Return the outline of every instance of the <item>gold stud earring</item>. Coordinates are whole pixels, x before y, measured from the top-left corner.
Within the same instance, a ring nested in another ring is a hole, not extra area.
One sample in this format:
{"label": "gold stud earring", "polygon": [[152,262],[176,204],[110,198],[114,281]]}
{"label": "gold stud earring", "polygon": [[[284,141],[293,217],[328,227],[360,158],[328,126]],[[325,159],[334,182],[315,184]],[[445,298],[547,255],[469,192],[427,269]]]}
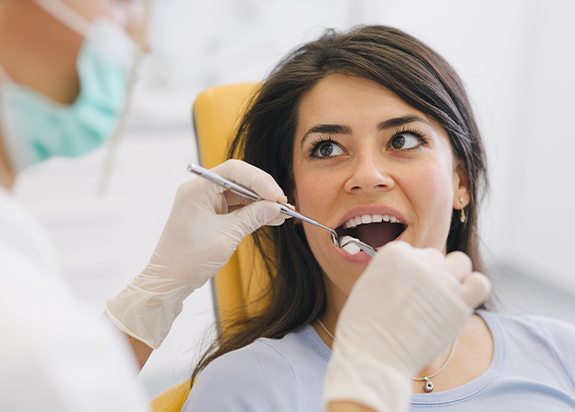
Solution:
{"label": "gold stud earring", "polygon": [[463,199],[462,197],[458,197],[460,198],[458,199],[461,205],[460,214],[460,221],[461,223],[465,223],[466,219],[465,208],[463,204]]}

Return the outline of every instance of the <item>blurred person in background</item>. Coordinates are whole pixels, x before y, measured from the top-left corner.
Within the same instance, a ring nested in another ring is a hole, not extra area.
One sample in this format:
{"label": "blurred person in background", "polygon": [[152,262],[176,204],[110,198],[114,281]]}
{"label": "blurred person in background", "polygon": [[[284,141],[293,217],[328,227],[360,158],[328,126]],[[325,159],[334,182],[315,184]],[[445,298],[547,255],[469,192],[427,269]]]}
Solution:
{"label": "blurred person in background", "polygon": [[[0,344],[0,410],[118,411],[147,409],[145,398],[133,381],[137,368],[127,346],[107,321],[90,318],[63,282],[54,250],[42,228],[10,194],[19,174],[55,156],[76,157],[96,149],[113,135],[124,113],[131,83],[140,57],[148,49],[146,31],[149,2],[98,0],[1,0],[0,8],[0,254],[2,285],[0,289],[0,322],[3,338]],[[191,258],[196,265],[187,265],[185,273],[172,271],[173,267],[188,261],[190,245],[180,243],[184,236],[176,240],[179,248],[172,245],[179,233],[168,232],[162,238],[161,246],[169,253],[170,275],[165,278],[159,260],[165,257],[157,252],[129,296],[129,302],[121,297],[108,303],[110,318],[121,329],[139,338],[129,340],[138,360],[143,364],[154,347],[158,347],[181,308],[181,302],[195,288],[203,284],[213,273],[209,269],[197,270],[203,261],[197,257]],[[252,218],[252,214],[272,219],[280,213],[278,207],[269,202],[261,202],[229,216],[225,226],[233,225],[234,220],[248,220],[243,230],[250,231],[267,222]],[[190,227],[185,214],[171,226]],[[224,229],[217,241],[230,234]],[[218,261],[217,253],[206,258]],[[204,244],[209,246],[210,238],[204,238]],[[132,326],[128,320],[133,320],[139,324]],[[191,188],[186,195],[195,195]]]}

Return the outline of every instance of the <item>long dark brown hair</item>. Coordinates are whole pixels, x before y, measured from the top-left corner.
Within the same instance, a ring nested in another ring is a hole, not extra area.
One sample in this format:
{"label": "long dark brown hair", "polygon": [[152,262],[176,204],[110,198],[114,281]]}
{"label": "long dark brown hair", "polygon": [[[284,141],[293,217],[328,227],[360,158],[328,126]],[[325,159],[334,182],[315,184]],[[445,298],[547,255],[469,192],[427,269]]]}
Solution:
{"label": "long dark brown hair", "polygon": [[[479,194],[487,184],[485,152],[472,110],[461,80],[453,69],[440,55],[417,39],[397,29],[384,26],[362,26],[341,34],[329,29],[320,39],[303,45],[285,57],[262,84],[241,122],[228,156],[242,159],[272,174],[293,204],[294,184],[292,165],[293,144],[297,121],[297,109],[302,96],[328,75],[338,73],[367,79],[378,83],[390,90],[411,106],[435,119],[447,132],[455,155],[465,172],[470,201],[465,210],[467,220],[462,224],[459,219],[459,211],[453,211],[446,247],[447,252],[461,250],[471,257],[475,270],[483,271],[479,250],[477,228],[477,209],[480,199]],[[278,227],[266,227],[253,234],[254,242],[267,271],[269,286],[263,295],[266,300],[265,309],[249,319],[240,319],[226,331],[220,331],[220,337],[203,356],[194,372],[194,376],[219,356],[247,345],[259,337],[279,338],[321,316],[326,306],[326,293],[322,270],[311,251],[301,226],[289,221]]]}

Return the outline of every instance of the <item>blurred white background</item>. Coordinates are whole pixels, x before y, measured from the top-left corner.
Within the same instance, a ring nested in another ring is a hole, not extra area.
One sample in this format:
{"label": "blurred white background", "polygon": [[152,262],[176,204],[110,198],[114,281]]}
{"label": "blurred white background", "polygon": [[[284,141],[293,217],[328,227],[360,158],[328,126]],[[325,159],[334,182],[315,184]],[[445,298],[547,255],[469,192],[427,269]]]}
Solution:
{"label": "blurred white background", "polygon": [[[380,23],[402,28],[431,45],[451,62],[467,85],[488,150],[492,188],[482,215],[482,235],[501,310],[541,313],[575,322],[575,280],[572,260],[575,255],[575,217],[572,212],[575,196],[571,185],[575,179],[575,132],[569,122],[575,115],[575,47],[574,2],[570,0],[480,0],[462,2],[457,0],[300,0],[282,1],[232,0],[157,0],[151,27],[152,53],[146,58],[137,87],[127,129],[114,152],[108,148],[77,161],[55,160],[31,170],[18,182],[17,193],[47,227],[57,244],[64,272],[76,293],[99,315],[105,300],[119,291],[146,263],[160,234],[178,184],[188,178],[184,168],[196,155],[189,110],[195,95],[202,89],[221,83],[261,80],[284,54],[302,42],[313,39],[329,27],[344,29],[357,24]],[[213,320],[211,296],[208,285],[190,298],[167,341],[152,357],[140,376],[151,396],[189,376],[200,339]],[[98,189],[104,174],[104,157],[112,154],[111,176],[103,194]]]}

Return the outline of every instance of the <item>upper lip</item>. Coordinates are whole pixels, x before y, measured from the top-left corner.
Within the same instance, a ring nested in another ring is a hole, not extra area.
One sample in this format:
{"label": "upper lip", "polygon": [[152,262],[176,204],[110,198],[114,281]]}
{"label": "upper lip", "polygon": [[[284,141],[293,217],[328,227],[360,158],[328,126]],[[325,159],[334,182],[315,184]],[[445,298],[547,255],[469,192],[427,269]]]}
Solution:
{"label": "upper lip", "polygon": [[348,221],[353,218],[368,215],[386,215],[396,219],[400,223],[407,226],[406,219],[401,212],[394,208],[389,206],[383,205],[364,205],[362,206],[356,206],[347,211],[344,215],[339,218],[336,228],[340,228]]}

